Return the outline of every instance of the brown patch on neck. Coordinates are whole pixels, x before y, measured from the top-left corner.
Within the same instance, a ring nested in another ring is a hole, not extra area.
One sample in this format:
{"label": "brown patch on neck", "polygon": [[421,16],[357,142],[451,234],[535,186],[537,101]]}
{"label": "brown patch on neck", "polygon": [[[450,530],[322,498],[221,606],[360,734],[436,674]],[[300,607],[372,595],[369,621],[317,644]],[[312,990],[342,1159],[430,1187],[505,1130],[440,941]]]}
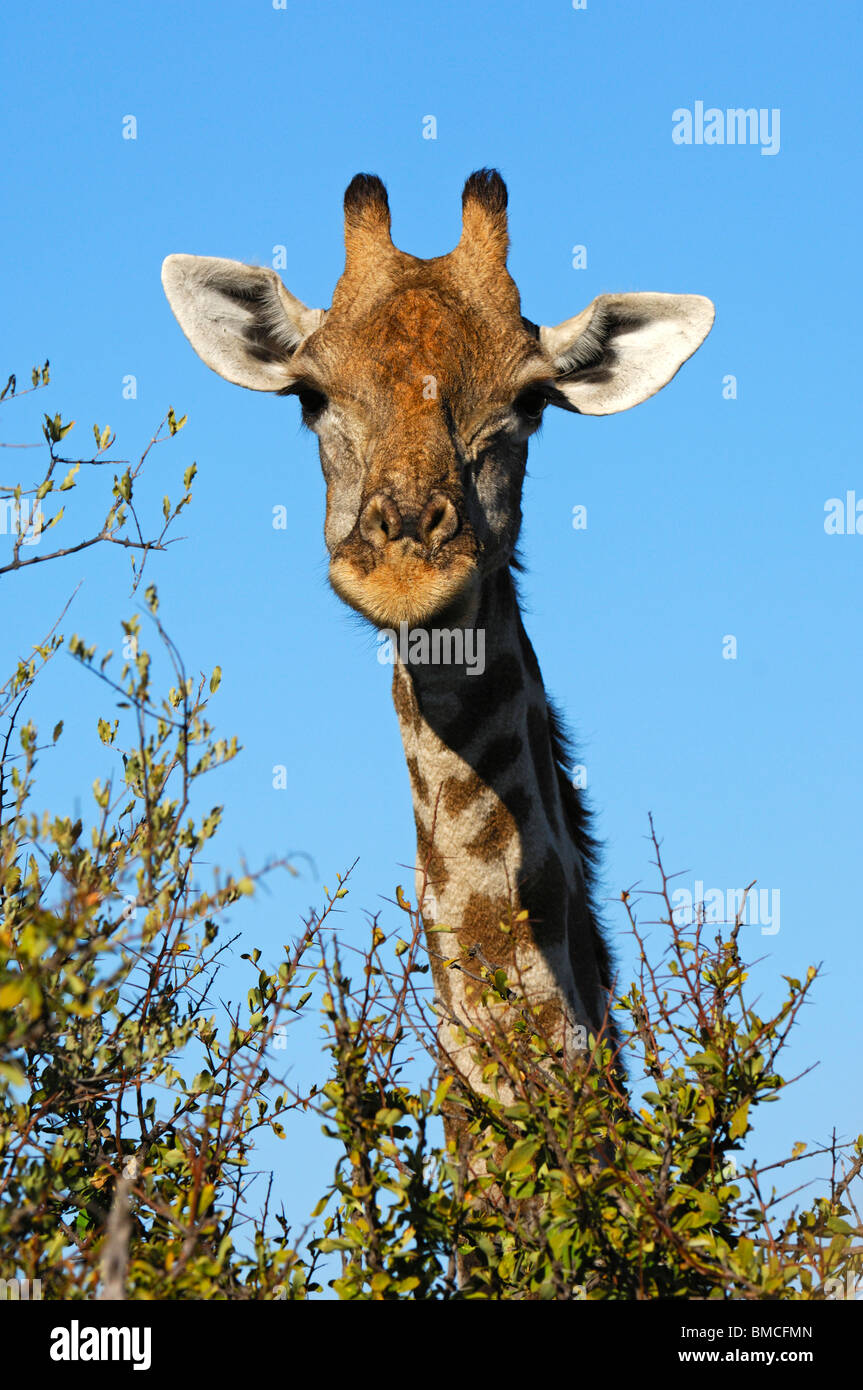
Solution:
{"label": "brown patch on neck", "polygon": [[[469,951],[477,946],[488,965],[494,969],[503,968],[510,974],[515,960],[515,945],[512,935],[502,930],[502,924],[507,923],[513,914],[513,904],[506,898],[494,898],[475,891],[468,899],[458,935],[462,949]],[[481,992],[489,987],[470,981],[467,990],[468,998],[476,1001]],[[477,974],[481,973],[478,964],[475,968]]]}
{"label": "brown patch on neck", "polygon": [[434,843],[431,834],[427,832],[419,817],[416,817],[417,843],[417,867],[420,873],[425,876],[428,886],[436,896],[446,888],[450,876],[445,864],[443,855]]}
{"label": "brown patch on neck", "polygon": [[428,783],[420,771],[418,761],[415,756],[408,756],[406,760],[414,798],[424,805],[428,805],[429,799]]}
{"label": "brown patch on neck", "polygon": [[[483,822],[482,829],[465,846],[465,852],[488,864],[502,859],[510,843],[520,832],[519,820],[524,820],[529,812],[531,801],[529,794],[518,787],[507,795],[506,802],[501,800],[496,803]],[[515,802],[516,810],[510,810],[509,801]]]}
{"label": "brown patch on neck", "polygon": [[440,796],[440,809],[446,816],[455,818],[473,804],[482,789],[482,785],[474,773],[470,771],[466,775],[449,777],[442,784]]}
{"label": "brown patch on neck", "polygon": [[403,727],[417,732],[422,725],[423,721],[415,691],[413,681],[400,665],[396,664],[394,668],[392,691],[392,696],[395,710],[398,718]]}

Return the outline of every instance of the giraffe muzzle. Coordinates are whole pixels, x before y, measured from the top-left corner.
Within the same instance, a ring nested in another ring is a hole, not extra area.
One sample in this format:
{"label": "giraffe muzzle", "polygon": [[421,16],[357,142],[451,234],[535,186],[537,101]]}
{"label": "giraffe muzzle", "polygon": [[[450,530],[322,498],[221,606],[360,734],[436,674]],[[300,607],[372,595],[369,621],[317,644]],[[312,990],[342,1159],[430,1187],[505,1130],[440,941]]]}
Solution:
{"label": "giraffe muzzle", "polygon": [[461,521],[455,502],[444,493],[434,489],[421,506],[412,507],[383,491],[376,491],[364,502],[354,531],[333,554],[329,571],[332,585],[342,599],[376,624],[393,627],[404,621],[421,625],[437,614],[455,608],[459,613],[478,585],[477,548],[472,529]]}

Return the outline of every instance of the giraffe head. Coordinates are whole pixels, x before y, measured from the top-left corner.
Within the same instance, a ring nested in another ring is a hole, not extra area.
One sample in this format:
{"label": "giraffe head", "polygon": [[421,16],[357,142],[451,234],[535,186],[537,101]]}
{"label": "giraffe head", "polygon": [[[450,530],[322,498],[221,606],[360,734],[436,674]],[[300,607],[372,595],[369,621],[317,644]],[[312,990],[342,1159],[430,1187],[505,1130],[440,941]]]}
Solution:
{"label": "giraffe head", "polygon": [[386,189],[376,176],[356,175],[345,193],[346,262],[329,310],[311,309],[290,294],[275,271],[223,259],[172,254],[162,268],[164,289],[180,326],[203,361],[231,382],[253,389],[299,396],[304,422],[317,436],[327,492],[325,533],[333,587],[348,604],[379,626],[469,621],[484,576],[511,561],[519,530],[527,443],[549,405],[591,415],[613,414],[643,401],[664,386],[706,337],[713,320],[713,305],[702,296],[643,293],[601,295],[577,316],[541,329],[521,315],[519,293],[507,269],[507,188],[495,170],[471,174],[463,190],[463,229],[451,253],[423,261],[393,246]]}

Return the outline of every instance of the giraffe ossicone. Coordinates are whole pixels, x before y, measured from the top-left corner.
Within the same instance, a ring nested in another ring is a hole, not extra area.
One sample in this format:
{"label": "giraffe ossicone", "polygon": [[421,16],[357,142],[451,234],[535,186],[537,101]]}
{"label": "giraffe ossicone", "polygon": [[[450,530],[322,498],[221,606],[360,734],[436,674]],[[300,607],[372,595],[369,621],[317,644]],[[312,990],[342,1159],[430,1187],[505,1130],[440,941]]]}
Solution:
{"label": "giraffe ossicone", "polygon": [[715,317],[712,303],[700,295],[655,293],[602,294],[575,317],[541,328],[522,315],[518,291],[507,269],[507,192],[498,172],[480,169],[464,184],[461,240],[448,255],[420,260],[393,246],[386,189],[377,177],[357,174],[344,195],[346,264],[328,309],[310,309],[288,291],[274,270],[216,258],[173,254],[163,263],[163,286],[181,328],[202,360],[225,378],[247,388],[299,396],[305,424],[317,435],[327,494],[325,528],[332,586],[344,601],[379,628],[483,633],[483,663],[405,659],[394,649],[393,695],[411,781],[417,834],[417,879],[425,925],[446,924],[428,940],[444,1054],[477,1085],[460,1024],[481,1022],[483,986],[470,969],[452,968],[468,955],[503,969],[527,1002],[541,1033],[566,1053],[609,1023],[610,958],[593,899],[596,850],[582,793],[568,780],[569,754],[522,622],[513,574],[528,442],[549,406],[601,416],[628,409],[660,390],[705,339]]}

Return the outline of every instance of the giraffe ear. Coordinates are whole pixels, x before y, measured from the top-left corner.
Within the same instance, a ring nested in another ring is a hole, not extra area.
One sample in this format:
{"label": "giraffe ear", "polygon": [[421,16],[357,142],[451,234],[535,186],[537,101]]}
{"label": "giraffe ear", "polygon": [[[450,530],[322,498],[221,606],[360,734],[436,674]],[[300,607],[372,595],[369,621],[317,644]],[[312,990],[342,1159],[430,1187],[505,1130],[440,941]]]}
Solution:
{"label": "giraffe ear", "polygon": [[292,381],[291,358],[299,346],[324,320],[325,310],[310,309],[289,293],[275,271],[226,259],[177,254],[166,257],[162,269],[162,284],[175,317],[194,350],[209,367],[233,383],[258,391],[281,391]]}
{"label": "giraffe ear", "polygon": [[633,293],[598,296],[581,314],[554,327],[540,327],[539,334],[541,344],[554,363],[557,387],[562,398],[554,402],[578,413],[604,415],[619,412],[640,403],[661,389],[703,342],[713,324],[715,309],[710,300],[702,296],[655,293]]}

